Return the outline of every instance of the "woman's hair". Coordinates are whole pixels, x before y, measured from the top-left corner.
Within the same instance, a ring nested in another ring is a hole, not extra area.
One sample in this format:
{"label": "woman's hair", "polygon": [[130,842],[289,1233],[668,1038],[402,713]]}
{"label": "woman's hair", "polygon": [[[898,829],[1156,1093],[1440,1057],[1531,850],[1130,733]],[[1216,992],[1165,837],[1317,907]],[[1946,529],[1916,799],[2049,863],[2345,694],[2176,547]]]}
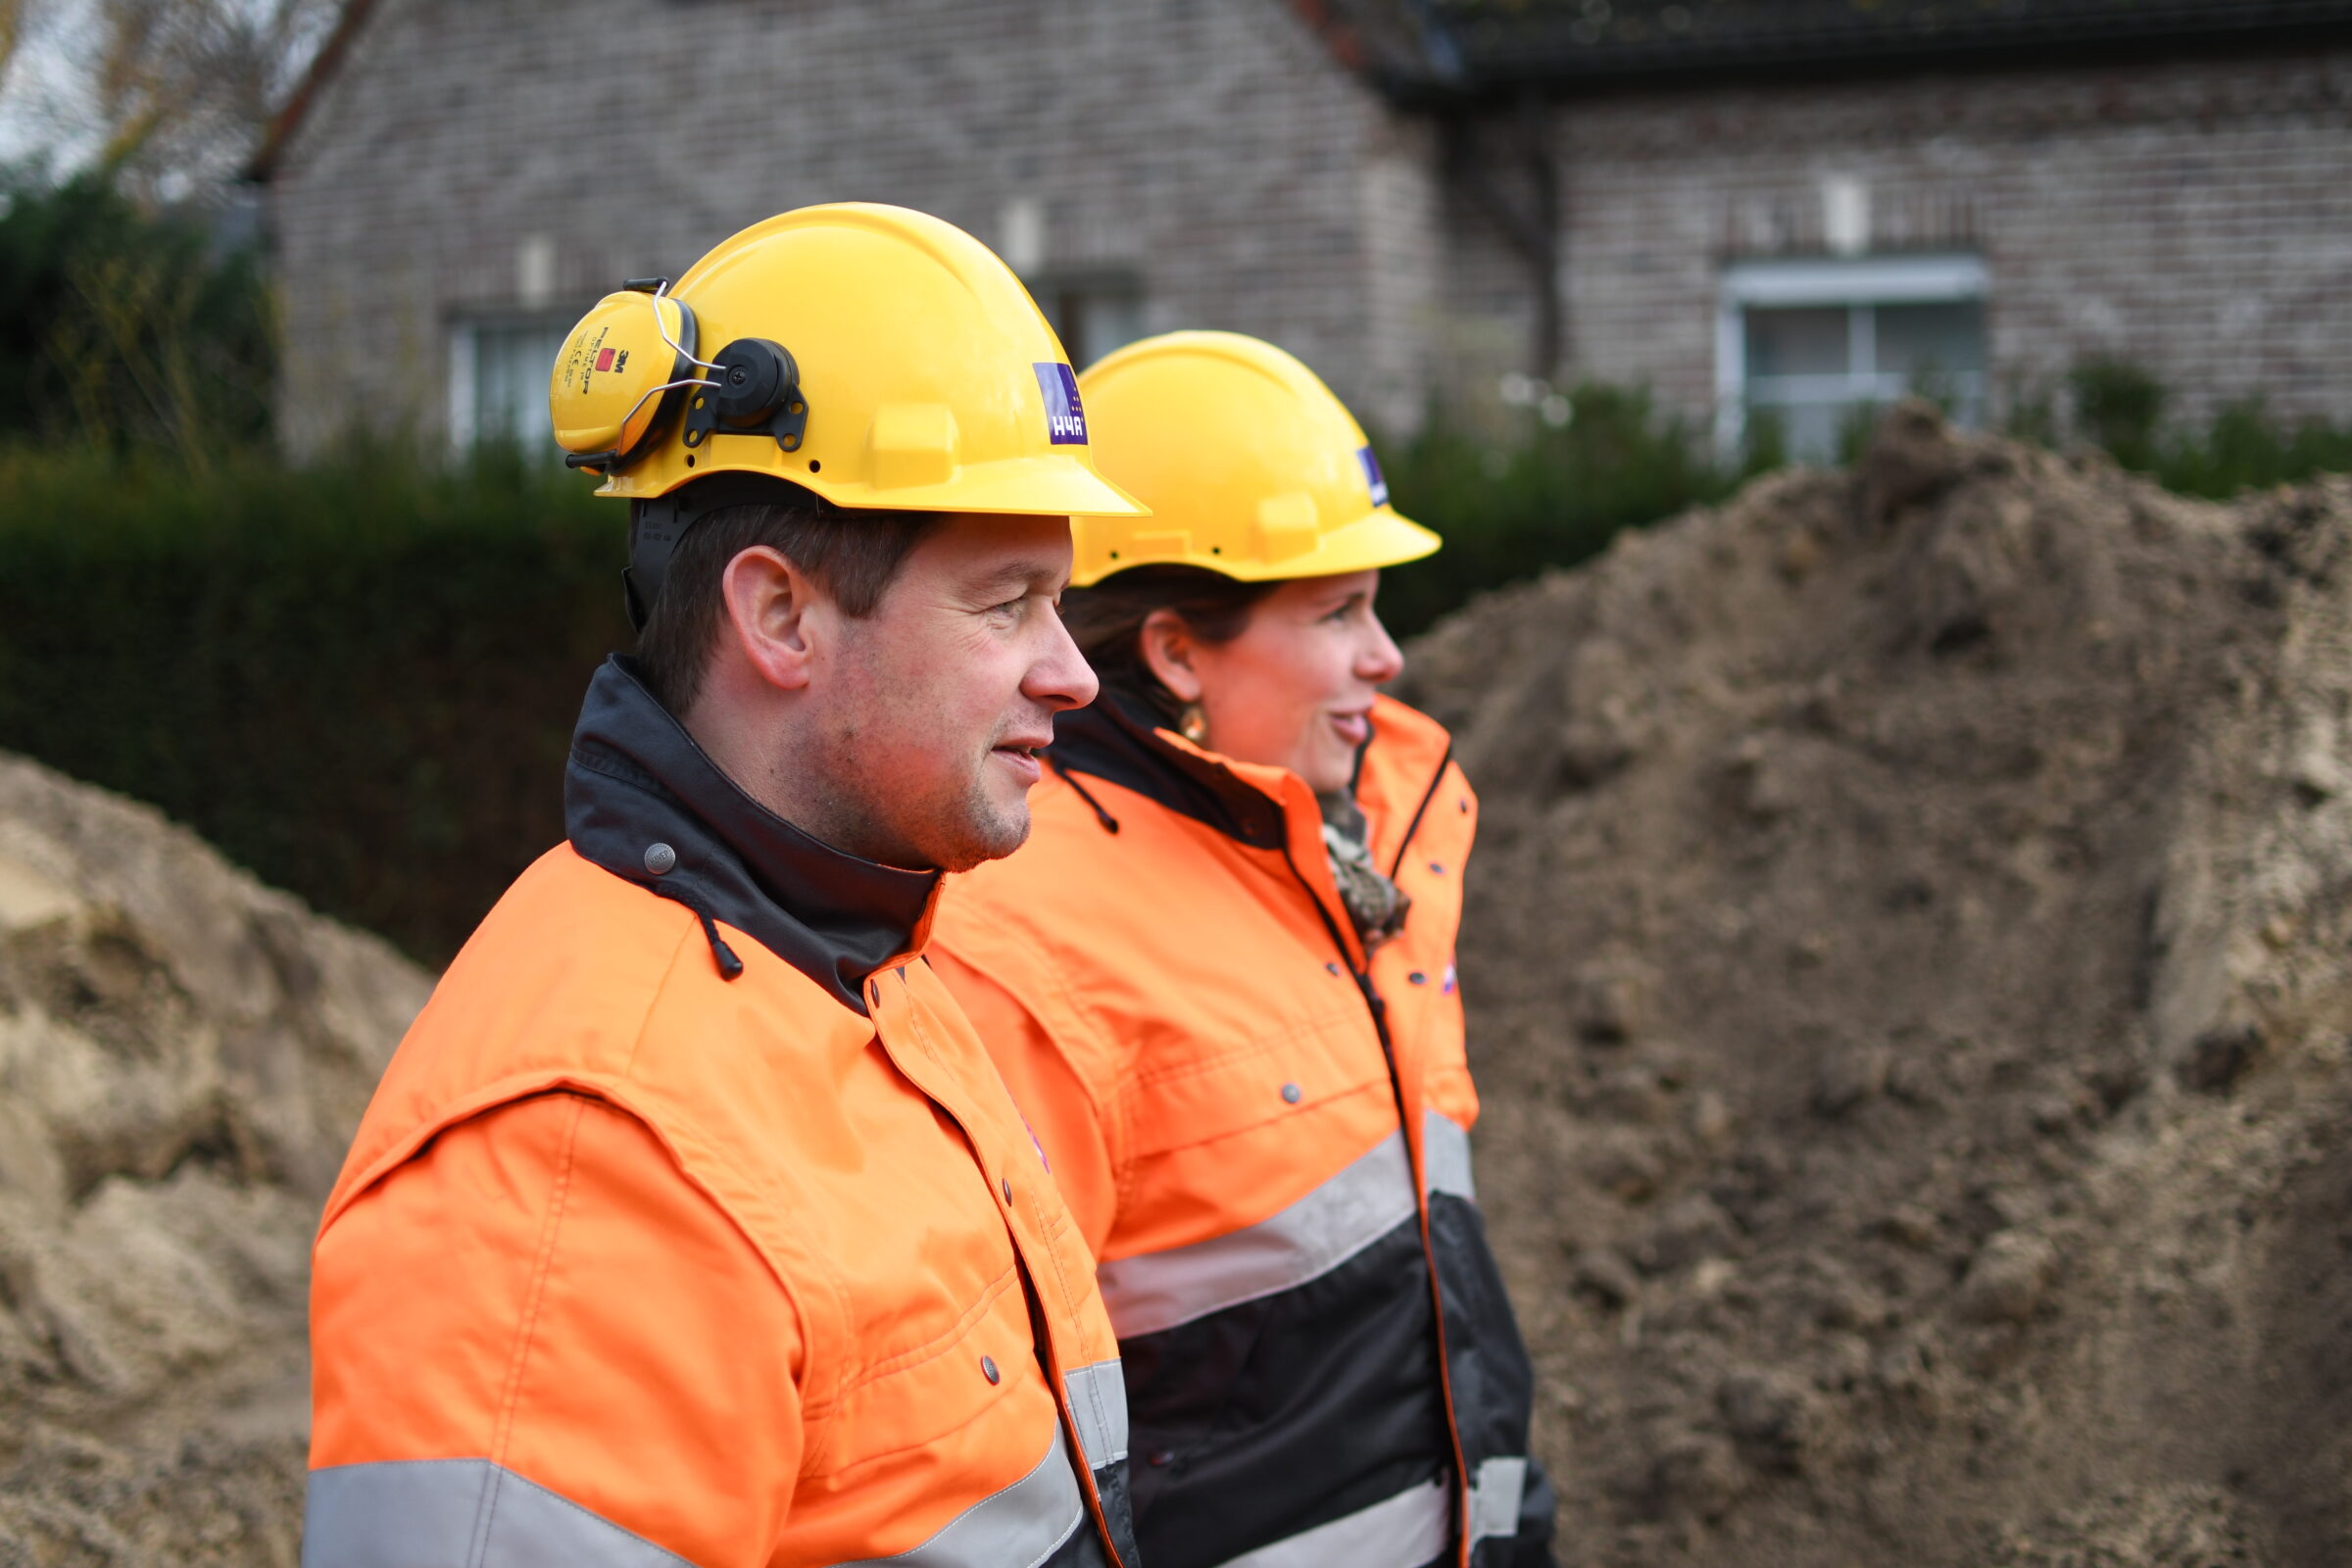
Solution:
{"label": "woman's hair", "polygon": [[1105,688],[1142,700],[1172,722],[1183,707],[1154,676],[1143,655],[1141,632],[1147,618],[1159,609],[1177,613],[1193,636],[1210,647],[1232,641],[1246,629],[1254,607],[1279,585],[1275,582],[1244,582],[1201,567],[1170,564],[1130,567],[1087,589],[1072,589],[1064,595],[1062,613],[1068,631]]}

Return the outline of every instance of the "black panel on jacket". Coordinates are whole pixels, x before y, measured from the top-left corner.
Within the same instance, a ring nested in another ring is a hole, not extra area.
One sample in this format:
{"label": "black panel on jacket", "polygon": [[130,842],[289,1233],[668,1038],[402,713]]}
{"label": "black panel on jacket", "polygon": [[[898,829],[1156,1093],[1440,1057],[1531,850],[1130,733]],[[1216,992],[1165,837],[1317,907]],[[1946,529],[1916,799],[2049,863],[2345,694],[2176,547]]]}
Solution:
{"label": "black panel on jacket", "polygon": [[1175,1328],[1121,1341],[1129,1396],[1136,1531],[1149,1568],[1204,1568],[1391,1497],[1450,1469],[1426,1263],[1416,1220],[1406,1220],[1350,1259],[1305,1285],[1222,1310]]}
{"label": "black panel on jacket", "polygon": [[[1485,1457],[1528,1455],[1534,1385],[1533,1369],[1476,1204],[1450,1193],[1436,1193],[1429,1200],[1429,1234],[1445,1309],[1447,1360],[1457,1429],[1472,1475]],[[1530,1456],[1517,1536],[1481,1542],[1472,1568],[1542,1568],[1548,1564],[1556,1499],[1550,1482]]]}
{"label": "black panel on jacket", "polygon": [[1140,1560],[1130,1491],[1131,1460],[1122,1459],[1093,1471],[1095,1487],[1110,1529],[1111,1543],[1123,1562],[1131,1568]]}
{"label": "black panel on jacket", "polygon": [[[1101,1537],[1091,1517],[1081,1520],[1079,1526],[1038,1568],[1108,1568],[1108,1558],[1103,1548]],[[1125,1558],[1127,1568],[1137,1568],[1136,1558],[1130,1556]]]}
{"label": "black panel on jacket", "polygon": [[[908,951],[940,873],[892,868],[834,850],[764,808],[727,777],[635,676],[633,662],[616,654],[599,668],[589,687],[572,744],[564,781],[566,833],[577,853],[601,868],[752,936],[860,1015],[866,1014],[862,982],[886,961]],[[647,866],[648,850],[665,844],[675,857],[671,869],[657,875]]]}

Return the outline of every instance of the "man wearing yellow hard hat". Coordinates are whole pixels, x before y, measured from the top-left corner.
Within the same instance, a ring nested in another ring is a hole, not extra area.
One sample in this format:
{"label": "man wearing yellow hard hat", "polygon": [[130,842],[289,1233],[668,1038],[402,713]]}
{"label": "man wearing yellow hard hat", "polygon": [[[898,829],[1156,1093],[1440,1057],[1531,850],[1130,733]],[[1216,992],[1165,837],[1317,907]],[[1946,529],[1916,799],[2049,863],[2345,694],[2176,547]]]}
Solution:
{"label": "man wearing yellow hard hat", "polygon": [[1128,1380],[1137,1535],[1151,1568],[1532,1568],[1550,1562],[1553,1491],[1528,1451],[1533,1374],[1474,1201],[1469,1138],[1479,1106],[1466,1062],[1454,951],[1477,805],[1438,723],[1378,692],[1402,665],[1373,608],[1381,570],[1437,550],[1437,536],[1395,513],[1364,432],[1308,368],[1272,345],[1228,333],[1183,331],[1128,346],[1080,377],[1101,470],[1152,511],[1076,518],[1077,566],[1064,614],[1103,685],[1094,707],[1058,720],[1028,846],[958,880],[943,902],[933,960],[997,1057],[1094,1251]]}
{"label": "man wearing yellow hard hat", "polygon": [[315,1419],[303,1562],[316,1568],[554,1562],[726,1568],[861,1563],[1105,1565],[1131,1563],[1124,1385],[1090,1257],[1036,1145],[973,1031],[922,958],[942,876],[1014,848],[1054,715],[1090,701],[1097,684],[1055,613],[1072,560],[1067,514],[1143,512],[1092,466],[1085,410],[1056,339],[1013,275],[980,244],[943,221],[889,207],[840,205],[792,211],[722,242],[674,284],[649,279],[606,298],[571,332],[551,380],[558,439],[631,511],[627,594],[640,655],[611,660],[591,682],[564,775],[567,838],[517,880],[449,969],[383,1078],[326,1208],[317,1246],[312,1311]]}

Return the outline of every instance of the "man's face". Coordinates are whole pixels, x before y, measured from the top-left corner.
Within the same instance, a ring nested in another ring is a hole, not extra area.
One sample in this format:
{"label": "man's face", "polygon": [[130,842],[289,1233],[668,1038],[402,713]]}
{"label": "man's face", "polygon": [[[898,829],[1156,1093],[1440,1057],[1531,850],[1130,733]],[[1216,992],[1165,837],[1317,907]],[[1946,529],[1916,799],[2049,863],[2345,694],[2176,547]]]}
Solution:
{"label": "man's face", "polygon": [[823,700],[824,772],[835,792],[836,820],[858,823],[855,852],[895,865],[958,870],[1011,853],[1030,829],[1026,794],[1041,772],[1035,752],[1051,743],[1053,714],[1092,702],[1099,683],[1061,624],[1058,606],[1073,559],[1067,519],[1059,516],[959,515],[929,534],[910,554],[870,616],[842,622],[843,640]]}

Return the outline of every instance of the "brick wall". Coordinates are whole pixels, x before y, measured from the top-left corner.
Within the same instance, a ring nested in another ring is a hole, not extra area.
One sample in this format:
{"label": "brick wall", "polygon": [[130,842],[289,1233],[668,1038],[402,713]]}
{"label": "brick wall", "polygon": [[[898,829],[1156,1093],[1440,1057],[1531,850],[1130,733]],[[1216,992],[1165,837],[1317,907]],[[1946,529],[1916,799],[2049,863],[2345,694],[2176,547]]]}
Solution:
{"label": "brick wall", "polygon": [[[1960,247],[1982,253],[1991,273],[1987,324],[1995,393],[2045,390],[2079,358],[2114,354],[2146,366],[2174,388],[2178,413],[2199,418],[2224,400],[2263,393],[2278,413],[2352,417],[2352,51],[2288,59],[2226,59],[2080,71],[1925,76],[1894,82],[1737,88],[1598,98],[1557,109],[1552,124],[1563,183],[1563,284],[1572,373],[1651,383],[1670,402],[1701,417],[1713,404],[1715,309],[1722,265],[1729,255],[1819,253],[1824,180],[1856,178],[1869,190],[1874,250]],[[1494,231],[1465,211],[1458,215],[1446,282],[1455,309],[1513,325],[1513,350],[1524,343],[1526,276]]]}
{"label": "brick wall", "polygon": [[450,320],[467,312],[583,305],[627,276],[678,271],[733,229],[784,208],[835,198],[891,201],[936,213],[1000,245],[1008,202],[1042,213],[1045,273],[1130,273],[1144,284],[1151,327],[1220,326],[1263,335],[1297,352],[1348,397],[1407,409],[1395,388],[1423,379],[1413,296],[1427,297],[1440,266],[1433,190],[1420,127],[1394,119],[1281,0],[1112,0],[1045,4],[954,0],[384,0],[280,161],[271,195],[289,335],[280,420],[289,446],[303,451],[354,416],[443,423]]}
{"label": "brick wall", "polygon": [[[842,196],[894,201],[935,212],[1003,246],[1011,206],[1043,218],[1035,276],[1129,275],[1144,284],[1151,329],[1220,325],[1268,337],[1299,353],[1374,425],[1409,428],[1433,386],[1491,398],[1499,370],[1530,368],[1528,273],[1472,199],[1446,181],[1435,124],[1383,108],[1283,0],[386,0],[282,160],[272,195],[289,332],[282,426],[298,450],[357,415],[441,424],[452,318],[526,305],[532,284],[559,316],[633,274],[675,272],[733,228],[783,208]],[[1994,399],[2046,392],[2079,358],[2120,355],[2160,374],[2184,417],[2258,392],[2285,415],[2352,415],[2352,51],[2328,54],[1587,97],[1549,112],[1558,170],[1568,374],[1641,383],[1701,422],[1714,405],[1716,300],[1727,257],[1819,252],[1825,180],[1858,181],[1868,192],[1875,250],[1952,245],[1985,257]]]}

